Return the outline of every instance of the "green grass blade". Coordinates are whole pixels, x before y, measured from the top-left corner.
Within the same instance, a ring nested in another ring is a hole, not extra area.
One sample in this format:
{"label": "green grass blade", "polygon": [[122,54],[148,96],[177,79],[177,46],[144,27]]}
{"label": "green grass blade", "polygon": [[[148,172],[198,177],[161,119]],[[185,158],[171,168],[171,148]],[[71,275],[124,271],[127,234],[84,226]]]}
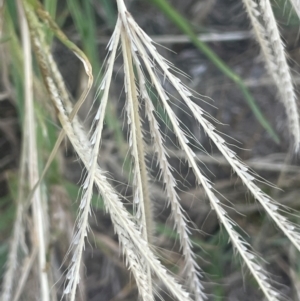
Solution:
{"label": "green grass blade", "polygon": [[105,12],[106,18],[106,22],[111,29],[113,29],[116,23],[117,17],[116,9],[115,8],[113,4],[113,1],[109,0],[99,0],[99,1],[102,5]]}
{"label": "green grass blade", "polygon": [[[45,10],[49,13],[52,19],[55,20],[56,14],[57,4],[57,0],[45,0],[44,3]],[[52,40],[53,36],[53,33],[50,31],[48,31],[47,36],[47,42],[50,44]]]}

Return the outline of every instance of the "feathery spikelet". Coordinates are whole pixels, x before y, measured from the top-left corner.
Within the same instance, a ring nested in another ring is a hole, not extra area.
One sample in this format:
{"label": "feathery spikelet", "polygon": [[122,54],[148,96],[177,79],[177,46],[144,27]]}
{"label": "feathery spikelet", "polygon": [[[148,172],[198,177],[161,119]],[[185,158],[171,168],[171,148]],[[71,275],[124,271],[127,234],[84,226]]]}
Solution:
{"label": "feathery spikelet", "polygon": [[300,18],[300,0],[290,0],[291,3],[293,7],[299,18]]}
{"label": "feathery spikelet", "polygon": [[[174,220],[176,229],[179,235],[183,254],[185,258],[185,270],[187,277],[186,283],[189,285],[191,293],[192,291],[196,301],[206,299],[206,297],[203,293],[203,287],[199,280],[200,275],[199,271],[200,269],[195,260],[195,255],[192,250],[192,245],[189,236],[189,232],[184,210],[181,206],[179,201],[179,197],[175,188],[176,186],[176,181],[172,173],[172,169],[167,159],[168,155],[165,149],[162,136],[159,129],[159,125],[154,115],[154,107],[148,95],[142,80],[140,84],[143,98],[145,102],[146,111],[150,126],[150,131],[153,139],[156,155],[157,153],[158,162],[161,172],[161,176],[164,183],[168,201],[171,206],[173,218]],[[142,74],[139,73],[140,79],[143,79]]]}
{"label": "feathery spikelet", "polygon": [[[197,120],[231,165],[234,170],[242,180],[255,197],[262,205],[266,211],[278,226],[289,238],[299,250],[299,230],[278,213],[278,204],[265,195],[253,182],[254,178],[252,174],[248,172],[248,168],[236,158],[235,154],[229,149],[224,140],[220,135],[216,133],[215,128],[208,120],[203,117],[206,114],[189,98],[193,95],[184,84],[169,71],[170,66],[157,52],[150,39],[138,26],[129,15],[127,19],[128,28],[127,31],[132,39],[133,51],[139,54],[143,61],[151,80],[168,115],[174,131],[177,137],[180,146],[185,153],[189,164],[194,172],[199,184],[201,184],[209,197],[212,206],[215,210],[220,220],[228,232],[232,242],[256,279],[269,300],[273,300],[278,293],[266,282],[267,278],[256,261],[256,257],[246,249],[245,243],[237,233],[232,229],[235,225],[228,217],[225,211],[220,205],[220,201],[213,192],[212,186],[208,179],[203,175],[196,163],[193,152],[188,145],[188,140],[168,102],[169,98],[163,88],[152,68],[156,62],[164,75],[178,92]],[[138,60],[138,56],[134,55],[137,68],[142,64]],[[142,78],[142,71],[138,74]],[[152,57],[151,59],[148,55],[148,51]]]}
{"label": "feathery spikelet", "polygon": [[[38,30],[33,38],[33,42],[38,60],[43,72],[45,83],[51,98],[57,110],[59,119],[64,129],[74,148],[89,172],[83,185],[84,191],[80,206],[81,210],[71,248],[73,252],[72,261],[67,274],[68,283],[64,292],[66,295],[70,294],[71,300],[74,300],[77,286],[79,281],[79,267],[84,246],[84,240],[89,229],[87,221],[90,210],[90,195],[87,189],[92,186],[91,182],[95,183],[104,199],[106,207],[111,217],[127,260],[128,265],[136,278],[140,293],[144,300],[153,301],[153,293],[149,289],[149,275],[145,276],[144,263],[146,263],[152,271],[164,284],[174,297],[184,301],[191,300],[188,295],[182,288],[168,273],[155,257],[149,248],[148,244],[141,236],[129,214],[108,182],[104,174],[99,168],[96,162],[97,155],[95,149],[97,140],[99,148],[101,136],[101,131],[97,131],[95,135],[91,134],[91,139],[88,138],[75,115],[72,124],[69,117],[72,111],[71,103],[68,99],[64,99],[65,94],[65,89],[62,84],[58,86],[58,72],[48,48],[44,46],[40,39]],[[119,32],[117,27],[115,33],[117,37],[116,42],[112,48],[117,49]],[[96,113],[96,120],[101,120],[100,116],[105,110],[99,110],[100,115]],[[106,75],[112,70],[108,66]]]}
{"label": "feathery spikelet", "polygon": [[293,137],[296,151],[299,149],[300,139],[300,132],[299,115],[296,100],[297,100],[289,68],[285,54],[284,45],[281,39],[278,27],[272,11],[271,5],[269,0],[262,0],[257,3],[253,0],[243,0],[247,12],[251,21],[256,38],[260,45],[268,71],[275,83],[279,92],[280,99],[285,108],[289,123],[289,129]]}
{"label": "feathery spikelet", "polygon": [[[272,296],[275,291],[267,281],[267,277],[263,274],[261,274],[262,269],[259,265],[254,254],[249,252],[246,244],[233,228],[236,224],[228,218],[226,211],[222,207],[220,201],[213,192],[213,188],[209,180],[204,176],[202,174],[196,162],[194,153],[188,145],[188,140],[168,102],[169,98],[166,94],[148,62],[150,61],[145,50],[145,49],[140,48],[141,44],[136,44],[140,54],[144,59],[144,62],[150,77],[159,95],[161,101],[169,117],[174,132],[177,137],[180,146],[185,153],[187,157],[188,164],[192,169],[196,177],[198,184],[203,186],[210,200],[212,208],[215,210],[220,221],[224,226],[228,233],[234,246],[237,250],[260,285],[266,296]],[[181,84],[179,80],[168,71],[169,67],[160,56],[153,47],[148,46],[147,48],[160,67],[161,67],[164,74],[178,91],[184,101],[188,101],[187,105],[192,109],[197,111],[200,116],[203,114],[202,110],[193,103],[190,100],[191,93]],[[150,43],[145,39],[145,35],[140,28],[137,33],[139,38],[145,43]],[[209,122],[205,120],[206,130],[213,131],[213,125]],[[213,138],[214,143],[218,142],[218,140]],[[217,138],[223,142],[220,137]]]}
{"label": "feathery spikelet", "polygon": [[[180,300],[191,300],[186,292],[170,277],[150,250],[147,242],[143,240],[133,221],[129,214],[125,209],[118,196],[108,182],[106,177],[97,165],[94,177],[94,182],[103,198],[107,209],[110,215],[124,252],[127,256],[128,264],[134,275],[138,275],[144,272],[142,262],[137,259],[141,258],[147,262],[153,272],[159,277],[174,296]],[[87,168],[89,167],[91,158],[91,153],[89,141],[80,124],[79,124],[75,118],[72,124],[69,121],[68,115],[63,106],[57,90],[50,78],[47,78],[48,82],[48,86],[51,93],[52,99],[59,111],[59,118],[69,138],[77,153]],[[70,292],[69,288],[74,284],[73,279],[79,279],[74,275],[75,269],[73,270],[71,266],[68,273],[68,277],[73,284],[69,287],[69,284],[65,291],[66,294]],[[143,291],[142,295],[148,295],[146,286],[146,291]],[[140,284],[140,278],[136,281]],[[137,256],[132,256],[135,254],[140,254]],[[141,290],[144,286],[138,288]]]}
{"label": "feathery spikelet", "polygon": [[151,229],[150,231],[152,220],[150,202],[147,179],[147,173],[146,169],[141,125],[139,113],[138,92],[135,83],[134,71],[133,69],[131,51],[132,51],[130,42],[129,42],[124,30],[124,21],[120,18],[123,27],[122,36],[122,47],[124,62],[124,66],[125,82],[124,84],[127,101],[127,120],[130,130],[129,141],[129,145],[131,149],[133,161],[134,161],[133,174],[134,196],[133,198],[134,210],[137,206],[136,213],[137,219],[141,228],[141,232],[146,240],[149,240],[149,236],[151,235]]}
{"label": "feathery spikelet", "polygon": [[[69,252],[73,257],[67,273],[67,281],[64,294],[74,301],[78,284],[80,280],[79,273],[86,237],[90,229],[88,219],[91,212],[91,199],[95,185],[103,198],[106,210],[109,213],[129,268],[135,277],[140,295],[145,301],[153,301],[156,291],[152,287],[152,273],[162,282],[176,300],[191,301],[189,294],[170,276],[149,248],[149,237],[152,221],[150,199],[148,189],[146,164],[144,155],[142,130],[139,112],[139,101],[144,103],[161,175],[179,237],[185,261],[185,271],[187,275],[189,290],[194,300],[199,301],[206,299],[200,279],[201,271],[196,262],[189,236],[189,230],[185,213],[180,204],[172,169],[168,161],[168,156],[147,88],[148,81],[146,75],[150,78],[149,84],[156,90],[160,102],[169,118],[171,126],[180,147],[186,155],[187,163],[195,175],[197,184],[202,186],[208,197],[212,208],[228,233],[231,243],[256,280],[265,296],[270,301],[280,300],[280,295],[270,284],[268,274],[260,265],[260,259],[252,250],[250,246],[236,230],[238,226],[229,217],[215,191],[211,182],[202,172],[196,161],[195,155],[190,145],[188,136],[171,107],[169,97],[163,86],[162,80],[157,76],[156,67],[163,75],[165,80],[173,86],[196,120],[229,163],[232,168],[275,223],[296,247],[300,252],[300,230],[279,213],[286,211],[279,204],[263,193],[255,183],[255,175],[237,157],[218,133],[211,121],[211,117],[192,101],[192,93],[171,71],[173,66],[159,54],[152,41],[136,23],[125,7],[123,0],[117,0],[119,14],[115,29],[108,45],[108,55],[105,73],[96,96],[100,96],[101,103],[97,111],[89,135],[85,132],[76,115],[80,105],[72,106],[57,67],[37,27],[29,9],[27,13],[31,23],[32,40],[45,83],[64,131],[87,170],[86,177],[83,183],[81,200],[72,243]],[[100,148],[104,119],[115,61],[119,44],[123,55],[125,80],[126,106],[129,130],[129,143],[133,160],[133,181],[134,195],[133,202],[136,207],[136,213],[133,217],[124,207],[117,193],[110,184],[105,174],[98,165],[98,156]],[[295,108],[295,97],[290,76],[279,35],[268,0],[261,0],[259,7],[252,1],[244,1],[259,41],[269,38],[262,43],[262,50],[267,59],[268,68],[274,73],[280,70],[279,75],[274,75],[275,82],[279,83],[279,77],[283,78],[286,85],[280,92],[289,115],[290,126],[297,147],[299,143],[298,114]],[[262,22],[272,24],[266,28]]]}

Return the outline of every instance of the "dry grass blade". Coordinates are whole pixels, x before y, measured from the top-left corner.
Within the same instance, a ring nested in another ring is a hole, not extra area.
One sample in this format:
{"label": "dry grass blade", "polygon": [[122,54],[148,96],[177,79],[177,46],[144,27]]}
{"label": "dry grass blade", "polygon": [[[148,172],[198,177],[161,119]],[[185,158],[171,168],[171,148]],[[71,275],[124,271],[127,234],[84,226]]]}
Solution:
{"label": "dry grass blade", "polygon": [[[38,168],[35,121],[33,105],[32,78],[32,66],[30,36],[29,31],[21,1],[18,1],[18,8],[21,25],[22,40],[24,55],[24,77],[25,81],[24,85],[25,89],[24,101],[25,105],[24,132],[24,136],[23,159],[26,155],[26,163],[22,164],[24,173],[21,177],[20,188],[20,198],[23,198],[24,183],[27,176],[25,176],[25,169],[28,173],[28,183],[31,189],[39,179]],[[46,270],[46,262],[47,226],[45,210],[45,203],[38,188],[33,195],[32,204],[34,225],[36,230],[32,233],[31,241],[33,246],[38,250],[38,271],[40,286],[40,295],[43,300],[49,300],[50,295],[49,291],[48,276]],[[20,199],[18,203],[17,216],[14,228],[12,247],[8,264],[8,269],[6,273],[4,289],[2,293],[2,300],[10,300],[13,283],[13,277],[15,277],[16,266],[18,262],[17,256],[19,245],[24,245],[22,236],[24,235],[22,228],[22,223],[24,208],[23,200]],[[25,280],[28,275],[28,270],[25,275]]]}
{"label": "dry grass blade", "polygon": [[[152,216],[148,185],[147,172],[145,162],[144,146],[139,111],[139,106],[133,66],[131,52],[131,46],[127,37],[125,23],[126,21],[125,16],[121,14],[122,24],[121,38],[124,63],[125,85],[125,91],[127,95],[127,106],[128,124],[130,128],[129,145],[130,146],[133,160],[133,176],[134,196],[133,200],[135,215],[137,222],[139,228],[145,241],[150,242],[150,238],[152,230]],[[147,276],[149,296],[153,296],[152,289],[151,271],[146,262],[145,267],[145,273]]]}
{"label": "dry grass blade", "polygon": [[[31,49],[30,35],[28,26],[24,11],[21,3],[19,2],[21,17],[24,54],[24,68],[25,72],[24,76],[25,80],[25,111],[28,118],[28,136],[29,140],[28,147],[29,147],[28,154],[29,183],[31,190],[39,180],[37,149],[36,136],[36,126],[34,114],[33,95],[33,83]],[[50,300],[50,293],[49,284],[46,266],[47,232],[47,223],[46,204],[43,200],[39,186],[33,196],[32,202],[34,225],[33,244],[38,246],[38,258],[39,264],[38,271],[41,293],[41,299],[46,301]]]}
{"label": "dry grass blade", "polygon": [[[31,27],[31,32],[32,40],[39,36],[41,40],[42,44],[39,44],[39,50],[42,47],[48,47],[45,42],[45,38],[41,30],[41,24],[37,20],[33,12],[36,11],[37,13],[46,24],[54,33],[60,41],[76,55],[82,63],[88,78],[87,84],[79,99],[74,106],[74,107],[68,103],[68,108],[72,107],[72,110],[70,114],[70,120],[73,120],[90,92],[93,84],[93,79],[92,68],[89,61],[84,53],[74,44],[69,40],[52,19],[50,15],[44,10],[42,5],[37,1],[34,6],[25,2],[24,5],[26,5],[27,19]],[[59,135],[51,153],[42,172],[38,182],[34,186],[29,195],[26,203],[30,201],[44,178],[58,150],[58,149],[66,135],[64,131],[62,130]],[[52,65],[53,75],[58,86],[62,97],[68,102],[69,96],[66,88],[65,88],[63,79],[58,70],[53,60],[50,55],[49,61]]]}
{"label": "dry grass blade", "polygon": [[138,110],[139,106],[138,101],[137,91],[132,63],[131,48],[127,38],[125,28],[123,23],[122,32],[122,50],[124,54],[125,90],[127,94],[127,104],[128,124],[130,128],[129,146],[132,148],[132,155],[134,162],[133,181],[135,188],[134,198],[133,201],[136,213],[136,216],[140,226],[144,238],[148,241],[152,231],[150,230],[152,221],[151,213],[149,191],[148,192],[147,174],[145,164],[143,141],[140,119]]}

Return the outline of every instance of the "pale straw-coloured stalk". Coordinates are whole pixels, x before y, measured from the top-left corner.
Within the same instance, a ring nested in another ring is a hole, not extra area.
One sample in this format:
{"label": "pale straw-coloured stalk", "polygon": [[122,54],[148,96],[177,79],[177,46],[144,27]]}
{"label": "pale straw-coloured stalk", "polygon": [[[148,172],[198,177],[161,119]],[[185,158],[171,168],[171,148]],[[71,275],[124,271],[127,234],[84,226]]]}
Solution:
{"label": "pale straw-coloured stalk", "polygon": [[148,188],[147,173],[145,163],[145,159],[143,141],[139,110],[138,96],[132,63],[131,48],[126,35],[123,29],[122,34],[122,49],[124,56],[125,90],[127,97],[127,108],[128,124],[130,129],[129,144],[132,150],[132,155],[134,163],[133,174],[133,183],[135,190],[133,199],[134,207],[136,207],[136,216],[140,226],[144,238],[148,241],[152,231],[150,229],[152,221],[151,212],[150,200]]}
{"label": "pale straw-coloured stalk", "polygon": [[[34,113],[33,92],[33,83],[31,46],[29,29],[22,4],[19,1],[19,9],[21,26],[22,40],[24,56],[24,85],[25,113],[28,117],[28,152],[28,175],[29,187],[32,189],[39,179],[37,150],[36,133],[36,125]],[[40,288],[40,298],[46,301],[50,300],[50,294],[49,283],[46,266],[47,232],[48,223],[47,220],[46,205],[43,201],[43,198],[39,186],[32,197],[33,220],[34,228],[32,240],[33,245],[37,245],[38,249],[38,272]]]}
{"label": "pale straw-coloured stalk", "polygon": [[300,143],[300,131],[299,116],[297,102],[297,98],[295,92],[291,75],[285,53],[284,44],[280,37],[280,33],[272,9],[271,5],[269,0],[262,0],[257,3],[255,0],[243,0],[247,12],[252,24],[255,36],[261,47],[262,53],[269,73],[275,83],[279,93],[279,97],[285,108],[288,120],[289,130],[293,137],[296,151],[299,149]]}
{"label": "pale straw-coloured stalk", "polygon": [[[48,26],[62,43],[74,53],[83,64],[88,79],[87,84],[79,99],[73,107],[70,101],[66,104],[66,106],[70,112],[70,120],[77,118],[76,115],[87,97],[93,84],[93,79],[92,68],[89,61],[84,53],[74,44],[69,40],[52,19],[48,12],[44,10],[41,4],[37,1],[35,9],[28,3],[24,0],[25,9],[27,20],[30,26],[31,34],[33,40],[37,37],[39,37],[39,41],[35,41],[40,47],[35,51],[40,51],[38,49],[47,48],[48,46],[45,42],[45,35],[41,29],[41,25],[33,12],[36,11],[36,12],[44,22],[46,26]],[[59,135],[51,153],[49,156],[39,180],[31,191],[25,203],[27,203],[31,200],[33,195],[43,180],[66,134],[63,129]],[[52,66],[52,75],[59,88],[62,98],[67,101],[69,98],[69,94],[64,84],[64,81],[52,57],[53,56],[48,56],[49,62]]]}
{"label": "pale straw-coloured stalk", "polygon": [[[27,122],[26,126],[28,127],[28,150],[27,154],[28,174],[29,187],[33,188],[36,183],[39,179],[36,134],[36,127],[33,100],[33,82],[31,49],[30,36],[29,30],[23,7],[20,1],[18,3],[18,8],[20,17],[22,38],[24,57],[24,90],[25,114]],[[46,207],[42,199],[40,188],[37,188],[32,198],[32,206],[34,229],[32,236],[32,242],[34,246],[37,246],[38,250],[38,272],[40,288],[40,298],[46,301],[50,298],[49,282],[46,268],[47,260],[46,262],[47,228]]]}
{"label": "pale straw-coloured stalk", "polygon": [[[150,238],[152,230],[152,219],[150,199],[148,185],[148,180],[145,160],[144,145],[141,125],[139,113],[138,93],[136,87],[134,71],[132,61],[132,53],[131,44],[129,43],[125,28],[124,21],[125,18],[121,16],[120,20],[122,20],[122,29],[121,36],[124,65],[124,72],[125,76],[124,79],[125,91],[127,99],[127,121],[130,129],[129,140],[129,147],[130,145],[133,161],[133,180],[134,194],[133,201],[135,216],[143,238],[145,241],[150,242]],[[145,273],[147,276],[149,292],[152,292],[151,268],[145,262]],[[151,297],[154,294],[150,293]]]}

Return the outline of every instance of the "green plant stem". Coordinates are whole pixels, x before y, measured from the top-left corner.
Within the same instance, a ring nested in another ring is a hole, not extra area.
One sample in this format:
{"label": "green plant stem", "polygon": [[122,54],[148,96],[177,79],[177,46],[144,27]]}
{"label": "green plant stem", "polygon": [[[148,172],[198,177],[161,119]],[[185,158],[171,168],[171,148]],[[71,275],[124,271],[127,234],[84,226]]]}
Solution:
{"label": "green plant stem", "polygon": [[[53,20],[55,20],[57,5],[57,0],[45,0],[44,6],[46,11],[47,11]],[[50,30],[47,35],[47,40],[48,44],[52,44],[51,43],[53,37],[53,34]]]}
{"label": "green plant stem", "polygon": [[244,82],[236,73],[232,71],[226,63],[221,60],[207,44],[198,39],[196,33],[192,30],[191,26],[187,20],[169,4],[167,0],[149,0],[154,4],[184,33],[189,37],[191,41],[212,63],[238,86],[243,94],[246,101],[248,105],[251,109],[259,122],[262,126],[269,134],[276,143],[279,143],[280,140],[277,134],[274,130],[257,105],[255,100],[250,93],[246,86]]}

